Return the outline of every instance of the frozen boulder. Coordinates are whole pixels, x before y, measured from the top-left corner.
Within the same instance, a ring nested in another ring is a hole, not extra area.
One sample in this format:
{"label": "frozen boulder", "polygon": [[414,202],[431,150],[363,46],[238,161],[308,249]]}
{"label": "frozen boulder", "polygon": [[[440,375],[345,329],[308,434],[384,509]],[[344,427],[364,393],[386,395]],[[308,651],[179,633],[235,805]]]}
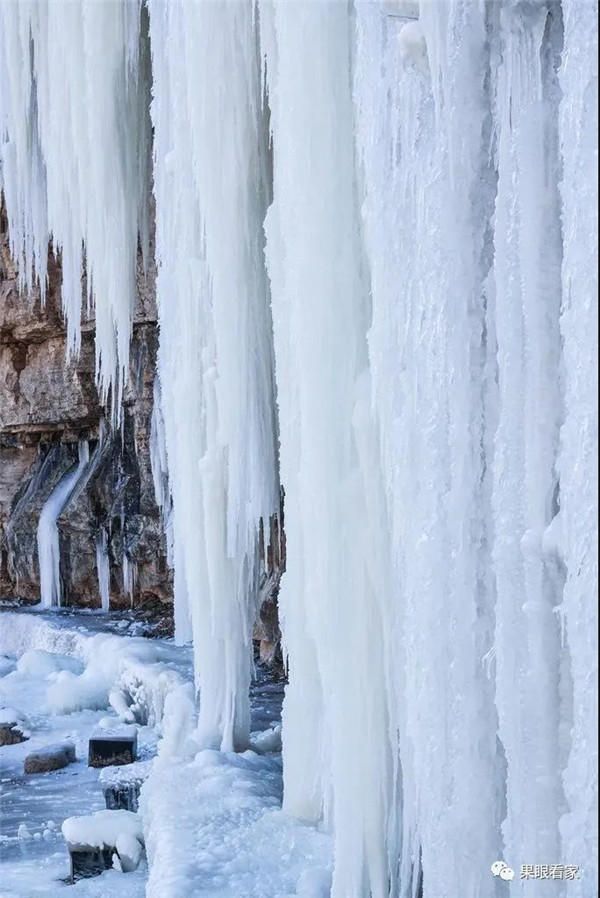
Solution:
{"label": "frozen boulder", "polygon": [[28,723],[24,715],[20,712],[13,708],[4,707],[0,709],[0,746],[11,745],[21,743],[29,739]]}
{"label": "frozen boulder", "polygon": [[24,766],[24,770],[25,774],[36,774],[61,769],[76,761],[76,756],[75,747],[72,742],[66,741],[53,745],[47,746],[30,753],[25,759]]}
{"label": "frozen boulder", "polygon": [[112,867],[126,873],[136,869],[142,855],[144,842],[141,817],[137,814],[122,810],[105,810],[86,817],[75,817],[66,819],[62,826],[62,832],[68,846],[71,862],[71,880],[96,875]]}

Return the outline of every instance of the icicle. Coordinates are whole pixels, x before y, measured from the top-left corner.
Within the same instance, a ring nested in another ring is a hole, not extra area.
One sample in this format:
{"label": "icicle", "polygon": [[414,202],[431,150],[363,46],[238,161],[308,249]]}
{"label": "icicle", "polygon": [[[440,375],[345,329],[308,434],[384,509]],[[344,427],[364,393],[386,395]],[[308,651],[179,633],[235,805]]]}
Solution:
{"label": "icicle", "polygon": [[[49,237],[61,259],[63,309],[68,323],[67,356],[77,355],[81,341],[84,258],[88,299],[93,301],[95,316],[97,377],[101,398],[105,403],[110,395],[114,415],[119,418],[123,387],[128,375],[129,344],[135,295],[138,229],[147,243],[147,210],[149,143],[147,65],[139,67],[140,0],[66,3],[8,2],[0,6],[0,39],[3,45],[0,108],[2,186],[5,194],[13,253],[19,265],[21,283],[30,287],[36,274],[43,293],[46,281],[46,258]],[[148,52],[142,35],[142,57]]]}
{"label": "icicle", "polygon": [[[403,785],[400,854],[400,880],[392,894],[412,895],[418,889],[421,872],[426,893],[440,897],[488,891],[489,868],[470,865],[465,851],[483,857],[495,855],[501,846],[492,821],[499,814],[493,690],[483,660],[491,651],[494,592],[486,572],[491,562],[485,550],[490,488],[481,457],[484,417],[481,385],[485,375],[483,286],[486,270],[480,249],[492,200],[484,146],[486,26],[483,7],[450,2],[420,5],[420,20],[408,15],[382,17],[374,4],[358,3],[355,81],[358,148],[362,165],[364,234],[371,279],[373,318],[369,336],[374,405],[380,426],[381,466],[387,493],[393,564],[388,614],[394,625],[386,631],[399,693],[396,709],[398,735],[391,743],[400,756]],[[473,210],[470,200],[477,190],[478,206]]]}
{"label": "icicle", "polygon": [[[503,825],[505,856],[516,869],[534,855],[559,856],[557,809],[562,801],[558,751],[560,634],[553,608],[560,597],[548,576],[542,553],[542,536],[554,513],[552,502],[556,490],[555,467],[561,409],[559,390],[560,225],[558,195],[559,165],[553,121],[553,58],[560,52],[559,35],[544,4],[526,10],[508,5],[501,12],[502,61],[498,73],[496,109],[498,184],[495,230],[496,332],[498,347],[499,415],[494,446],[494,562],[497,586],[496,627],[497,696],[499,731],[507,759],[507,817]],[[556,895],[561,886],[554,882],[549,889]]]}
{"label": "icicle", "polygon": [[251,640],[257,590],[256,563],[259,522],[278,510],[272,335],[263,253],[262,221],[267,200],[266,168],[267,134],[261,111],[262,97],[256,28],[251,4],[201,4],[149,2],[154,82],[152,111],[155,145],[156,247],[158,266],[157,296],[161,321],[159,372],[173,513],[176,638],[182,642],[194,637],[197,685],[200,691],[200,737],[207,745],[244,746],[249,734],[248,691],[251,667]]}
{"label": "icicle", "polygon": [[581,898],[594,893],[598,879],[598,808],[597,777],[598,740],[597,715],[598,666],[598,604],[591,598],[597,595],[598,561],[598,415],[598,304],[598,183],[597,179],[598,99],[598,10],[590,0],[563,0],[564,40],[560,78],[562,97],[560,112],[560,135],[563,163],[561,190],[564,257],[562,271],[563,301],[560,325],[564,343],[565,419],[561,432],[560,493],[564,557],[568,572],[564,593],[564,607],[573,686],[572,721],[566,720],[569,743],[568,763],[563,778],[568,810],[560,822],[564,861],[580,864],[580,879],[568,883],[568,896]]}
{"label": "icicle", "polygon": [[7,1],[0,6],[0,189],[4,195],[9,227],[10,250],[18,268],[20,288],[30,290],[34,284],[34,276],[39,281],[42,301],[45,297],[49,233],[47,220],[46,175],[38,126],[38,96],[35,82],[32,78],[33,60],[30,33],[30,4]]}
{"label": "icicle", "polygon": [[61,606],[62,600],[60,573],[60,556],[59,535],[57,522],[83,473],[89,461],[89,447],[86,440],[79,443],[79,461],[77,467],[62,478],[48,498],[41,511],[37,531],[38,555],[39,563],[41,604],[45,607]]}
{"label": "icicle", "polygon": [[261,4],[261,22],[275,33],[276,45],[269,44],[266,66],[274,152],[274,200],[266,221],[268,266],[272,287],[280,426],[281,477],[286,489],[287,566],[279,597],[285,647],[289,657],[290,681],[284,704],[285,809],[315,822],[323,817],[334,830],[336,859],[332,895],[388,896],[389,876],[395,882],[397,846],[393,833],[396,800],[395,747],[391,742],[395,698],[390,668],[393,625],[386,543],[386,522],[374,421],[371,413],[366,331],[369,320],[368,288],[362,277],[354,179],[352,94],[350,76],[352,48],[345,5],[284,3]]}
{"label": "icicle", "polygon": [[138,573],[137,568],[137,563],[131,560],[128,555],[124,552],[122,561],[123,581],[123,590],[130,598],[131,606],[133,609],[133,601],[134,591],[137,584]]}
{"label": "icicle", "polygon": [[98,585],[102,611],[108,612],[110,604],[110,561],[108,552],[107,535],[106,531],[103,527],[96,543],[96,558],[98,581]]}

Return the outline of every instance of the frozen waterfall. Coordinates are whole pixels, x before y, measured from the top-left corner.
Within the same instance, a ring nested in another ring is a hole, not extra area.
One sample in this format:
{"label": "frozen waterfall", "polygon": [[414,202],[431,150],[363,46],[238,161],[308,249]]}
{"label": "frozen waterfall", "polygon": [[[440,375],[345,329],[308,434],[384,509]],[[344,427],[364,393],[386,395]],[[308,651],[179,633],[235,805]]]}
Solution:
{"label": "frozen waterfall", "polygon": [[62,595],[60,573],[60,557],[59,534],[57,521],[64,509],[89,461],[89,447],[87,441],[80,441],[78,450],[79,456],[78,465],[62,477],[44,504],[40,514],[37,532],[38,555],[40,574],[41,604],[45,607],[61,606],[62,602]]}
{"label": "frozen waterfall", "polygon": [[[108,552],[108,542],[106,530],[102,529],[98,537],[96,545],[96,563],[98,582],[98,587],[102,611],[108,611],[110,606],[110,560]],[[126,589],[128,584],[125,584]]]}
{"label": "frozen waterfall", "polygon": [[[287,565],[278,602],[289,675],[283,714],[284,811],[334,833],[333,898],[447,898],[534,894],[522,867],[557,864],[579,872],[542,883],[548,898],[595,898],[597,873],[597,433],[597,11],[591,0],[423,0],[239,0],[229,3],[142,0],[5,1],[0,9],[0,182],[22,283],[45,282],[48,244],[61,253],[70,352],[78,351],[82,295],[96,321],[98,385],[118,410],[126,374],[138,251],[147,256],[150,217],[154,215],[160,343],[152,435],[153,473],[172,544],[177,640],[193,639],[200,708],[198,744],[228,750],[248,746],[253,622],[258,609],[258,530],[280,507],[280,484],[285,490]],[[58,557],[49,553],[42,601],[52,603]],[[492,875],[491,864],[502,858],[516,873],[511,883]]]}

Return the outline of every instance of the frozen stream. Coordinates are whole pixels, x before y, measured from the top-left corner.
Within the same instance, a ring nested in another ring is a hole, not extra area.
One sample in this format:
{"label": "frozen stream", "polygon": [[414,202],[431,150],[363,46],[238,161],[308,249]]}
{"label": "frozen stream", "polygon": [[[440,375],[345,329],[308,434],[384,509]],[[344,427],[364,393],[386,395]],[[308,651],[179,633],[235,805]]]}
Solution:
{"label": "frozen stream", "polygon": [[[90,814],[105,807],[97,770],[87,767],[87,744],[90,733],[103,717],[117,717],[101,698],[103,674],[108,685],[111,678],[137,688],[154,707],[178,684],[192,681],[191,650],[187,647],[176,647],[170,639],[143,639],[135,635],[141,627],[118,613],[54,612],[29,611],[16,613],[3,611],[0,618],[0,707],[17,708],[29,721],[31,738],[24,743],[0,748],[1,813],[0,818],[0,898],[33,898],[58,895],[65,887],[85,896],[117,896],[126,888],[128,898],[145,895],[148,870],[144,862],[135,873],[123,874],[113,871],[68,887],[69,858],[60,827],[66,817]],[[280,719],[283,684],[267,672],[258,668],[252,688],[252,729],[264,730]],[[23,775],[23,760],[32,750],[67,739],[75,743],[78,761],[61,770],[37,775]],[[143,760],[155,756],[161,729],[160,722],[150,719],[149,724],[138,728],[138,757]],[[19,838],[19,827],[25,824],[29,835]],[[98,707],[68,708],[79,703]],[[111,664],[98,662],[110,655]]]}

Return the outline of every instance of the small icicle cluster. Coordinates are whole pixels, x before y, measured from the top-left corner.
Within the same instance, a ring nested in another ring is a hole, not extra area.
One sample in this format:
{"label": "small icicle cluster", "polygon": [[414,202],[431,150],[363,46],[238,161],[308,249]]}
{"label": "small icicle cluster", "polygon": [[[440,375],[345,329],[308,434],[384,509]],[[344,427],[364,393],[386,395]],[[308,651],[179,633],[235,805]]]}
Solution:
{"label": "small icicle cluster", "polygon": [[50,3],[9,0],[0,6],[0,183],[7,209],[12,253],[17,263],[21,287],[29,289],[38,283],[43,303],[46,287],[49,244],[62,263],[62,304],[68,327],[68,355],[76,355],[80,348],[82,310],[95,317],[97,378],[102,401],[110,397],[116,417],[120,415],[122,392],[128,373],[129,346],[135,297],[138,238],[147,247],[150,144],[148,46],[140,27],[140,1],[136,0],[100,2]]}

